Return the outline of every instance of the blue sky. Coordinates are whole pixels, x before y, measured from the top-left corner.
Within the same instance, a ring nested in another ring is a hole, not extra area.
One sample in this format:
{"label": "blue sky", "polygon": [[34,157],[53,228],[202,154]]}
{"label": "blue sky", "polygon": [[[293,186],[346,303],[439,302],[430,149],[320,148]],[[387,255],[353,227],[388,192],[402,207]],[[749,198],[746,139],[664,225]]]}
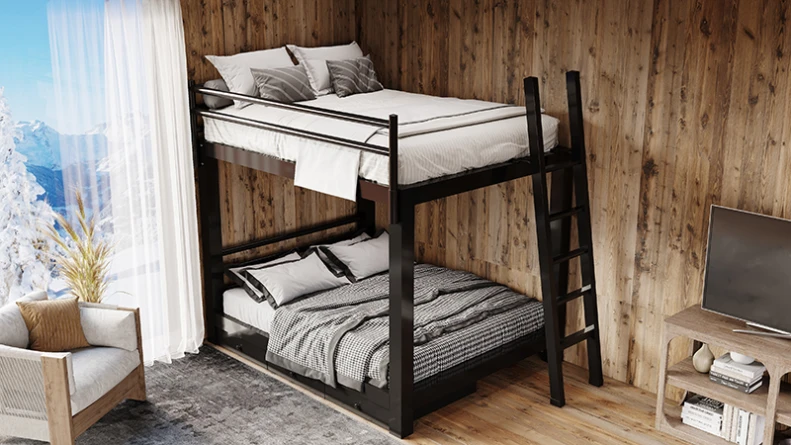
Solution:
{"label": "blue sky", "polygon": [[47,18],[47,0],[0,0],[2,11],[0,15],[0,87],[5,87],[4,94],[11,108],[15,121],[43,120],[49,123],[54,122],[53,111],[47,107],[52,95],[52,73]]}

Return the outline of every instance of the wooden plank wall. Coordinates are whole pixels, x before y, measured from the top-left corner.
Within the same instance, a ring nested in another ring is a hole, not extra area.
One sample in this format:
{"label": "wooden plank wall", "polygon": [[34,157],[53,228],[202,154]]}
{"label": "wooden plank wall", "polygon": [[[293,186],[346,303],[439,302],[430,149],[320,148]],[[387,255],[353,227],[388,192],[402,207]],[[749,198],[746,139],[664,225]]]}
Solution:
{"label": "wooden plank wall", "polygon": [[[199,82],[221,77],[204,55],[229,55],[241,52],[272,48],[291,43],[306,46],[317,46],[347,43],[356,37],[354,1],[324,0],[281,1],[277,0],[181,0],[185,32],[189,78]],[[228,246],[332,219],[354,213],[354,203],[293,187],[293,181],[220,161],[221,193],[223,212],[223,244]],[[310,236],[228,259],[240,259],[260,255],[298,243],[308,242]]]}
{"label": "wooden plank wall", "polygon": [[[531,74],[541,79],[543,104],[548,113],[564,120],[561,141],[568,142],[564,72],[575,68],[582,73],[589,166],[605,375],[654,392],[656,388],[660,328],[664,317],[700,302],[710,204],[718,204],[791,218],[791,72],[791,33],[787,27],[789,0],[404,0],[389,2],[359,0],[355,3],[360,42],[371,55],[387,87],[431,94],[523,103],[521,80]],[[419,209],[418,252],[423,260],[464,268],[536,295],[539,288],[530,181],[523,180],[424,205]],[[566,360],[585,365],[583,347],[568,351]],[[689,345],[680,345],[672,351],[676,357],[687,353]],[[575,330],[582,323],[573,319]]]}
{"label": "wooden plank wall", "polygon": [[[182,0],[190,76],[199,81],[219,77],[202,55],[232,53],[293,43],[305,45],[344,43],[356,38],[372,55],[381,78],[387,87],[426,93],[522,103],[521,78],[534,74],[541,79],[543,104],[549,114],[562,118],[561,142],[568,142],[564,74],[570,68],[582,71],[593,215],[605,374],[654,392],[656,385],[661,319],[700,301],[709,205],[714,203],[791,218],[791,155],[791,113],[789,1],[785,0],[301,0]],[[417,244],[420,259],[476,272],[533,295],[538,293],[538,276],[530,180],[522,180],[419,206]],[[222,164],[226,245],[352,212],[353,204],[291,187],[290,181]],[[585,365],[582,347],[567,352],[567,360]],[[687,353],[683,344],[672,352],[677,356]],[[385,209],[380,209],[378,221],[386,222]]]}

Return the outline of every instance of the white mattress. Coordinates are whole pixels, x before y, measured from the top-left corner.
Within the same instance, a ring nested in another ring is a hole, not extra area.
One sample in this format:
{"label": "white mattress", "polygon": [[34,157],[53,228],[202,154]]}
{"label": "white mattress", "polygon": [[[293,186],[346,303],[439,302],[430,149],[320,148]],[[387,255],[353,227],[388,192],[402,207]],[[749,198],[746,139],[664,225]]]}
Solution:
{"label": "white mattress", "polygon": [[223,305],[225,314],[247,325],[258,329],[269,334],[271,324],[274,317],[275,310],[267,303],[258,303],[251,298],[243,288],[238,287],[227,290],[223,294]]}
{"label": "white mattress", "polygon": [[[514,107],[479,101],[435,97],[384,89],[378,92],[354,95],[342,99],[332,93],[300,104],[386,119],[390,111],[399,114],[400,126],[414,124],[423,131],[408,131],[399,140],[399,183],[410,184],[503,162],[528,155],[527,128],[523,107]],[[206,118],[205,123],[205,137],[207,141],[241,148],[289,161],[296,162],[300,149],[321,147],[328,144],[235,123]],[[389,135],[369,125],[351,123],[260,105],[251,105],[241,109],[230,107],[217,111],[231,115],[303,129],[387,147]],[[360,177],[382,184],[388,184],[388,156],[363,151],[360,161]],[[557,147],[558,120],[550,116],[542,115],[545,150]],[[447,125],[449,118],[436,118],[436,113],[444,109],[456,114],[457,122],[472,124]],[[425,130],[426,123],[420,120],[429,115],[435,130]],[[485,113],[463,111],[487,108],[492,108]],[[473,113],[481,124],[470,118]]]}

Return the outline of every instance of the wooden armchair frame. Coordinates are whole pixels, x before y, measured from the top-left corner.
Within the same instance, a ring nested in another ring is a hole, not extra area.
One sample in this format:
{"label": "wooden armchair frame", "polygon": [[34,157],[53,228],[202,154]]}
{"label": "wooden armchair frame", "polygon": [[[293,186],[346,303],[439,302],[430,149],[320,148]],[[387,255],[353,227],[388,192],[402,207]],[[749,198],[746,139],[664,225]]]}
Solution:
{"label": "wooden armchair frame", "polygon": [[44,380],[47,412],[47,420],[49,431],[50,443],[54,445],[73,445],[76,438],[84,432],[120,403],[126,399],[145,401],[147,397],[146,393],[145,376],[142,351],[141,328],[139,310],[103,305],[91,305],[107,310],[119,310],[133,312],[135,317],[138,349],[140,356],[140,365],[122,381],[98,400],[77,414],[72,415],[67,358],[42,356],[42,368]]}

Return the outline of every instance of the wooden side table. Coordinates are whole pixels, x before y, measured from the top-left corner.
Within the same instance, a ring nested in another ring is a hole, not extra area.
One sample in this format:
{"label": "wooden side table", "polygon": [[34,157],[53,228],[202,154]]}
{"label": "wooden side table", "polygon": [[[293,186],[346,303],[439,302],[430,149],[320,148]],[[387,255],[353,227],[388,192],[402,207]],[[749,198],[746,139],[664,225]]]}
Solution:
{"label": "wooden side table", "polygon": [[[656,429],[695,444],[727,445],[731,442],[681,423],[680,407],[666,404],[665,393],[667,384],[767,417],[763,444],[773,445],[776,423],[791,426],[791,385],[781,383],[783,376],[791,371],[791,341],[781,339],[734,333],[732,329],[744,329],[744,323],[734,319],[706,311],[698,307],[691,307],[665,320],[663,328],[659,381],[657,396]],[[708,375],[699,373],[693,367],[691,357],[669,366],[668,349],[670,341],[677,337],[684,337],[754,357],[765,365],[770,378],[768,387],[764,385],[753,393],[747,394],[710,381]]]}

